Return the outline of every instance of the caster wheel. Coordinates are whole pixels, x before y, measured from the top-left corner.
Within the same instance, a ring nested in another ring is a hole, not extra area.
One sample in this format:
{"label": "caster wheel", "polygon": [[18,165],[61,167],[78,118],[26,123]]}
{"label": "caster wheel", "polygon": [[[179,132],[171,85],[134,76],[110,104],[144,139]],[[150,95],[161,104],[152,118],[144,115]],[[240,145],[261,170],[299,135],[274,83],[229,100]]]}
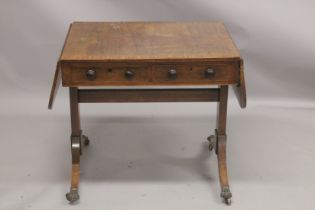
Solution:
{"label": "caster wheel", "polygon": [[231,198],[227,198],[229,199],[224,199],[224,201],[227,205],[231,205],[232,202]]}
{"label": "caster wheel", "polygon": [[226,187],[222,190],[221,195],[221,196],[224,201],[227,205],[231,205],[231,203],[232,193],[231,193],[229,188],[227,187]]}
{"label": "caster wheel", "polygon": [[211,151],[214,149],[216,141],[216,136],[214,135],[212,135],[207,138],[207,139],[209,142],[209,148],[208,146],[210,152]]}
{"label": "caster wheel", "polygon": [[87,136],[83,135],[82,134],[83,143],[86,147],[87,146],[90,144],[90,141]]}
{"label": "caster wheel", "polygon": [[208,148],[210,152],[211,151],[212,151],[214,147],[214,146],[210,144]]}
{"label": "caster wheel", "polygon": [[72,203],[79,200],[79,196],[78,191],[77,189],[71,189],[69,193],[66,194],[66,199],[71,203]]}

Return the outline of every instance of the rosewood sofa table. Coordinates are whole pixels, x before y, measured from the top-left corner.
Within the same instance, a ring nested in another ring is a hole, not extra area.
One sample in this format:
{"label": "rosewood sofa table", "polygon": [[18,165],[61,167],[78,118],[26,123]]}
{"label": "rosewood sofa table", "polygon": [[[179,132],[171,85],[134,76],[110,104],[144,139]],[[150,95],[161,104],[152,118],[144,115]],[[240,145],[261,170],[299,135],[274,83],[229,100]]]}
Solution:
{"label": "rosewood sofa table", "polygon": [[[237,48],[234,44],[224,25],[219,22],[74,22],[70,26],[56,69],[49,101],[49,110],[52,106],[61,80],[63,86],[69,87],[70,95],[71,137],[72,166],[70,191],[65,197],[71,202],[77,201],[79,197],[78,191],[80,168],[80,156],[82,152],[82,145],[89,145],[89,139],[82,134],[80,124],[79,103],[140,102],[217,102],[218,106],[217,117],[217,124],[214,135],[208,137],[210,151],[214,149],[217,155],[221,190],[221,196],[225,203],[230,204],[232,195],[229,187],[226,160],[226,132],[228,87],[232,85],[242,108],[246,107],[246,96],[243,65],[243,61]],[[137,85],[136,89],[129,87]]]}

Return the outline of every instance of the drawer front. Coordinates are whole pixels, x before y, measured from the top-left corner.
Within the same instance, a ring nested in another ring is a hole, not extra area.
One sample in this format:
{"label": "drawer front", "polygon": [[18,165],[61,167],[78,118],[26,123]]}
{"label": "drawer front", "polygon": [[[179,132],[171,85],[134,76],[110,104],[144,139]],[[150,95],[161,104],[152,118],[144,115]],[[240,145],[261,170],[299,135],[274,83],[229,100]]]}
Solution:
{"label": "drawer front", "polygon": [[177,65],[154,65],[152,69],[152,80],[154,83],[179,84],[228,84],[237,82],[238,76],[237,70],[234,65],[224,64],[186,64],[188,65],[182,64]]}
{"label": "drawer front", "polygon": [[62,70],[63,86],[128,86],[135,85],[209,85],[232,84],[238,83],[239,78],[239,69],[236,63],[189,63],[167,64],[158,64],[146,63],[142,64],[114,63],[71,63],[62,63]]}
{"label": "drawer front", "polygon": [[84,86],[119,85],[133,85],[150,82],[151,78],[151,71],[150,67],[142,66],[114,65],[94,65],[82,64],[78,65],[74,64],[67,64],[63,66],[63,84],[66,86],[73,86],[77,85]]}

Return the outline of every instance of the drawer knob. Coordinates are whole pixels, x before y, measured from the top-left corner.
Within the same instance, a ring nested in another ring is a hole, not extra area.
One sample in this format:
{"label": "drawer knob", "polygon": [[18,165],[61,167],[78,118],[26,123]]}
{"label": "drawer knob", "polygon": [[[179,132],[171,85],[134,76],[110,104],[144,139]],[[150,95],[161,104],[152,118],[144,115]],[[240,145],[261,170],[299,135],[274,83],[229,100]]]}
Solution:
{"label": "drawer knob", "polygon": [[134,74],[131,70],[127,70],[126,72],[125,70],[125,76],[127,80],[132,80],[134,76]]}
{"label": "drawer knob", "polygon": [[90,80],[91,80],[91,81],[96,79],[96,71],[93,69],[89,69],[86,73],[86,78]]}
{"label": "drawer knob", "polygon": [[177,71],[175,69],[171,69],[168,71],[168,75],[170,79],[176,79],[177,75]]}
{"label": "drawer knob", "polygon": [[214,76],[215,74],[215,70],[211,68],[209,68],[205,70],[205,77],[210,78]]}

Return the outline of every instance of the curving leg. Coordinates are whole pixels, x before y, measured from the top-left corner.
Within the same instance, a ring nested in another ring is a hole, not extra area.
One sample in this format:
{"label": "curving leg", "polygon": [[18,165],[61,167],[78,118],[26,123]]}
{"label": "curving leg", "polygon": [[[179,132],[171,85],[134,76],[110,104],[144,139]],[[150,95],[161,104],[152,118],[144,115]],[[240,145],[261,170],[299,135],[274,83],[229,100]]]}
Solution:
{"label": "curving leg", "polygon": [[78,164],[73,164],[75,165],[72,165],[71,184],[70,192],[66,194],[66,197],[68,201],[72,203],[78,200],[79,200],[78,186],[79,180],[79,174],[80,168]]}
{"label": "curving leg", "polygon": [[217,145],[217,149],[218,164],[220,181],[221,189],[221,194],[220,194],[225,203],[229,205],[231,204],[231,200],[232,194],[230,191],[228,179],[227,167],[226,160],[226,135],[218,135],[217,138],[218,138]]}
{"label": "curving leg", "polygon": [[70,192],[66,194],[66,197],[68,201],[72,203],[78,200],[79,200],[78,188],[79,184],[80,174],[80,165],[81,145],[81,138],[80,136],[76,137],[71,136],[71,142],[72,162],[71,179],[71,183]]}
{"label": "curving leg", "polygon": [[78,190],[80,175],[80,156],[82,153],[81,149],[81,145],[82,133],[80,123],[79,105],[78,98],[78,88],[74,87],[70,87],[69,89],[70,97],[70,104],[71,126],[71,148],[72,160],[71,179],[71,183],[70,192],[66,194],[66,197],[69,202],[72,203],[78,200],[79,200],[79,195]]}
{"label": "curving leg", "polygon": [[218,160],[219,175],[220,179],[221,190],[221,194],[220,194],[225,203],[229,205],[231,202],[232,193],[230,191],[228,179],[227,167],[226,160],[226,126],[227,112],[228,90],[228,86],[224,85],[220,86],[220,90],[218,108],[217,123],[216,136],[215,134],[216,143],[215,147]]}

